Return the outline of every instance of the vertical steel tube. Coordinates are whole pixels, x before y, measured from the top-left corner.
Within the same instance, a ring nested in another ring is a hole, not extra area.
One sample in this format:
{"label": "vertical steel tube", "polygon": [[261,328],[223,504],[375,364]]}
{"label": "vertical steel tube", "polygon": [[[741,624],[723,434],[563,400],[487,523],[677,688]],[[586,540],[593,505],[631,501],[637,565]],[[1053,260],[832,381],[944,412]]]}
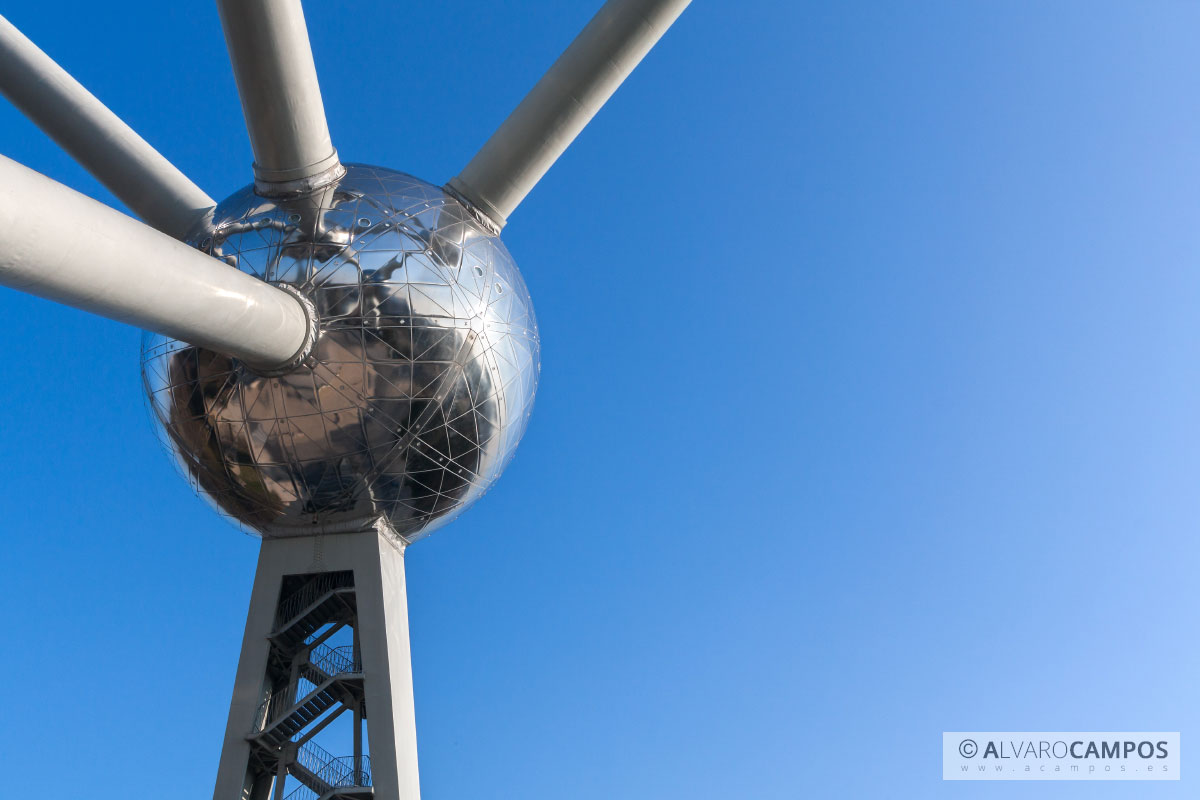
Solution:
{"label": "vertical steel tube", "polygon": [[11,24],[0,15],[0,92],[105,186],[132,211],[156,229],[177,238],[182,238],[217,204]]}
{"label": "vertical steel tube", "polygon": [[334,180],[343,173],[330,138],[313,57],[300,0],[216,0],[254,154],[254,173],[261,194],[283,194],[310,190]]}
{"label": "vertical steel tube", "polygon": [[689,4],[691,0],[609,0],[457,177],[447,185],[502,227],[512,212]]}

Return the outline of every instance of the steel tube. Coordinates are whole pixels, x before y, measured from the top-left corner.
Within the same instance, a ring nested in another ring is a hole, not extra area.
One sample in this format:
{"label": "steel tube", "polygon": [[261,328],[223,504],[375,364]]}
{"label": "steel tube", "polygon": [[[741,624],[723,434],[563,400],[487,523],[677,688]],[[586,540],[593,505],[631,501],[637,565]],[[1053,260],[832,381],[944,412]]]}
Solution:
{"label": "steel tube", "polygon": [[501,227],[513,211],[688,5],[691,0],[609,0],[457,177],[450,181],[449,188],[460,194]]}
{"label": "steel tube", "polygon": [[4,18],[0,15],[0,92],[128,207],[149,224],[167,234],[181,239],[216,205],[214,201]]}
{"label": "steel tube", "polygon": [[255,175],[262,194],[282,194],[313,189],[341,175],[337,154],[331,142],[310,43],[300,0],[218,0],[217,4],[253,150]]}
{"label": "steel tube", "polygon": [[258,369],[275,369],[294,360],[311,340],[308,313],[296,298],[0,155],[0,284],[240,358]]}

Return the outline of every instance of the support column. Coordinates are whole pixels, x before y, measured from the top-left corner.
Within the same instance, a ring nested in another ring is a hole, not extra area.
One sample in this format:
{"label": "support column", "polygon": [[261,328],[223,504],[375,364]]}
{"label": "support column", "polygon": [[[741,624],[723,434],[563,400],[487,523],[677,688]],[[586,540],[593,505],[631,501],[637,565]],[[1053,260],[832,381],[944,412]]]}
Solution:
{"label": "support column", "polygon": [[280,608],[285,581],[309,580],[331,573],[353,573],[354,633],[361,650],[361,673],[370,743],[371,774],[375,797],[391,800],[420,800],[402,541],[385,531],[371,530],[347,534],[263,539],[213,800],[266,800],[271,797],[277,765],[264,765],[251,739],[261,728],[260,707],[280,686],[272,686],[272,653],[279,653]]}
{"label": "support column", "polygon": [[383,537],[378,537],[371,569],[355,572],[360,644],[362,653],[373,784],[379,797],[400,800],[420,800],[417,768],[415,715],[411,671],[411,660],[403,550]]}

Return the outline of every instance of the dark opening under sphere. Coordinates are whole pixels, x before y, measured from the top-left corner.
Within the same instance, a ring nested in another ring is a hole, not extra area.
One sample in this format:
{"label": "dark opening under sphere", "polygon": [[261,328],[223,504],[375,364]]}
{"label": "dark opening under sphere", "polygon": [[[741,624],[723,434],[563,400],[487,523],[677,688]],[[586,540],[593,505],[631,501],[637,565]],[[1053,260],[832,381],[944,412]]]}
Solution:
{"label": "dark opening under sphere", "polygon": [[297,198],[263,198],[248,187],[218,205],[211,225],[188,242],[239,269],[271,283],[294,286],[315,305],[321,332],[311,358],[289,373],[272,377],[257,374],[235,359],[152,333],[143,336],[142,371],[150,406],[165,441],[194,486],[224,513],[265,537],[354,530],[382,522],[409,542],[448,522],[492,486],[512,456],[531,412],[539,368],[538,333],[530,299],[521,275],[503,243],[477,223],[468,209],[440,188],[396,171],[348,164],[346,175],[331,186]]}

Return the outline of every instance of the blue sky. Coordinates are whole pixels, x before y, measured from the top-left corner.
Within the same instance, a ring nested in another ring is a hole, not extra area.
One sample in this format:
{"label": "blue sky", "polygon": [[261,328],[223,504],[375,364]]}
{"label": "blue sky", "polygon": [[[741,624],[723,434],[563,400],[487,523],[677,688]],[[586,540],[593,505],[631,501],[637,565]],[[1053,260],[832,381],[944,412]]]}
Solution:
{"label": "blue sky", "polygon": [[[504,236],[532,291],[543,337],[543,381],[527,438],[498,487],[456,523],[409,550],[408,567],[422,784],[426,798],[704,798],[1187,797],[1192,779],[1169,784],[965,784],[940,781],[941,730],[1169,730],[1188,736],[1197,726],[1200,427],[1200,201],[1200,68],[1195,49],[1200,7],[1179,1],[697,2],[512,217]],[[0,733],[7,794],[125,799],[134,789],[185,800],[210,798],[258,546],[195,500],[156,445],[139,393],[136,330],[3,290],[6,378],[0,381],[0,449],[9,459],[0,493],[7,590],[0,598],[10,678]],[[452,177],[590,17],[598,2],[410,2],[306,3],[332,134],[343,159],[395,167],[437,183]],[[22,2],[4,13],[208,192],[222,198],[250,181],[250,152],[213,4],[64,1],[54,6]],[[111,197],[6,104],[0,104],[0,152],[108,203]]]}

